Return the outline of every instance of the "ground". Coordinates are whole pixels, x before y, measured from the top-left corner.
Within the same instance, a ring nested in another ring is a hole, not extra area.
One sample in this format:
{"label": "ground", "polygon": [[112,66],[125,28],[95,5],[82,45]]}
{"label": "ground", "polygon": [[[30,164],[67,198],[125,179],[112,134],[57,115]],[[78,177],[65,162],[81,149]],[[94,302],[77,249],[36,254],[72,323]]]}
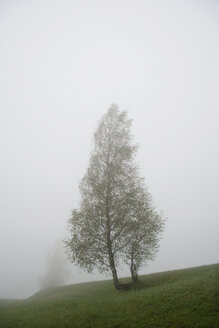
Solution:
{"label": "ground", "polygon": [[[97,327],[110,328],[127,328],[131,327],[146,328],[215,328],[219,327],[219,264],[140,276],[140,282],[128,291],[120,292],[115,290],[111,281],[100,281],[60,287],[43,290],[24,300],[0,300],[0,328],[23,328],[27,327],[36,328],[40,327],[91,328]],[[124,278],[123,282],[127,283],[128,279]]]}

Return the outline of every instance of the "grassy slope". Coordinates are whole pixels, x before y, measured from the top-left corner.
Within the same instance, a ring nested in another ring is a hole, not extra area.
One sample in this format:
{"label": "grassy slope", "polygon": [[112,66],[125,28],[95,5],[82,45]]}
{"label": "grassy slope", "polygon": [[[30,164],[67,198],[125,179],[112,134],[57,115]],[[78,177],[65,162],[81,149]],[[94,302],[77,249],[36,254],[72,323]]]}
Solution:
{"label": "grassy slope", "polygon": [[114,289],[111,281],[103,281],[86,283],[55,288],[49,289],[39,292],[28,299],[18,301],[0,300],[0,327],[14,327],[18,328],[33,327],[72,327],[76,328],[101,327],[105,328],[110,327],[118,328],[123,327],[155,328],[168,327],[187,328],[204,327],[214,328],[219,327],[218,281],[219,271],[219,264],[213,265],[141,276],[141,281],[137,287],[127,292],[119,292]]}

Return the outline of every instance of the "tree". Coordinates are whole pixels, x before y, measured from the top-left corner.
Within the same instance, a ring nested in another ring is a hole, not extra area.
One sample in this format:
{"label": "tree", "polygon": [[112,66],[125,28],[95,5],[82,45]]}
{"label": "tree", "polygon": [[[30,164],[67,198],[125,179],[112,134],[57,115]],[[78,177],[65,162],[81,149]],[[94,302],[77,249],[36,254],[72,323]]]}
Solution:
{"label": "tree", "polygon": [[143,184],[139,189],[135,203],[136,205],[136,211],[135,215],[132,219],[132,225],[130,242],[123,250],[123,259],[125,263],[129,265],[130,270],[133,283],[134,282],[138,282],[138,272],[141,267],[146,264],[148,260],[153,260],[159,248],[159,239],[160,234],[163,230],[164,226],[164,221],[160,215],[156,211],[152,204],[151,195],[147,191]]}
{"label": "tree", "polygon": [[70,274],[67,265],[63,243],[61,240],[57,240],[54,245],[52,249],[50,251],[47,258],[47,266],[46,270],[44,274],[39,280],[40,285],[40,289],[42,289],[54,287],[64,284],[67,280]]}
{"label": "tree", "polygon": [[[142,246],[146,238],[142,239],[138,237],[140,229],[138,224],[144,224],[148,214],[148,209],[144,202],[149,205],[147,201],[148,196],[143,186],[143,179],[139,178],[138,169],[134,162],[137,146],[132,144],[130,131],[131,121],[127,117],[127,112],[119,112],[117,105],[112,105],[108,111],[103,117],[94,135],[94,140],[88,169],[79,186],[81,196],[81,200],[79,209],[74,209],[69,220],[69,228],[70,236],[66,241],[66,245],[72,262],[89,272],[96,268],[101,272],[107,272],[111,271],[115,287],[120,288],[117,272],[117,267],[122,257],[127,264],[131,249],[133,249],[133,260],[138,269],[144,258],[139,255],[146,249]],[[133,246],[139,243],[138,247]],[[148,230],[145,225],[144,230]]]}

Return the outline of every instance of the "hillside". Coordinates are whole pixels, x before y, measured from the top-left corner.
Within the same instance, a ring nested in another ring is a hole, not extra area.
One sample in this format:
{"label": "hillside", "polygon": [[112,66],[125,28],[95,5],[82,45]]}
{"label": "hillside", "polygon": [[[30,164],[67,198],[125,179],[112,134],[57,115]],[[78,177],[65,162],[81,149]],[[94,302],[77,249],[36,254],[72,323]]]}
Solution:
{"label": "hillside", "polygon": [[114,289],[111,281],[104,281],[92,282],[49,289],[41,291],[29,298],[24,300],[0,300],[0,328],[22,328],[29,327],[33,328],[44,327],[59,327],[90,328],[95,327],[112,328],[127,327],[150,328],[161,328],[165,327],[190,328],[200,327],[207,328],[215,328],[219,327],[219,302],[218,298],[219,272],[219,264],[211,265],[187,269],[140,276],[140,283],[134,288],[126,292],[119,292]]}

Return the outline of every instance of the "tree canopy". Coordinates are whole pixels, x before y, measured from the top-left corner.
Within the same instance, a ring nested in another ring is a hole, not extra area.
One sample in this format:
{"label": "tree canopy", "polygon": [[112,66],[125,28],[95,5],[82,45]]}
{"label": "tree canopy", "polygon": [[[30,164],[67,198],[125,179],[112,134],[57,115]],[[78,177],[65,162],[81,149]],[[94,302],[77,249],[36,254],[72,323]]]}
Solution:
{"label": "tree canopy", "polygon": [[145,187],[144,179],[140,177],[138,168],[134,161],[137,148],[132,142],[131,129],[131,121],[127,116],[127,112],[119,112],[117,105],[112,105],[100,121],[94,136],[89,165],[87,170],[79,186],[81,197],[79,209],[74,209],[69,220],[69,238],[65,241],[72,262],[89,272],[96,268],[101,272],[111,272],[116,289],[120,287],[117,272],[117,267],[122,260],[130,266],[133,281],[137,281],[137,271],[148,259],[152,259],[158,248],[159,235],[163,227],[163,221],[151,204],[151,198]]}

